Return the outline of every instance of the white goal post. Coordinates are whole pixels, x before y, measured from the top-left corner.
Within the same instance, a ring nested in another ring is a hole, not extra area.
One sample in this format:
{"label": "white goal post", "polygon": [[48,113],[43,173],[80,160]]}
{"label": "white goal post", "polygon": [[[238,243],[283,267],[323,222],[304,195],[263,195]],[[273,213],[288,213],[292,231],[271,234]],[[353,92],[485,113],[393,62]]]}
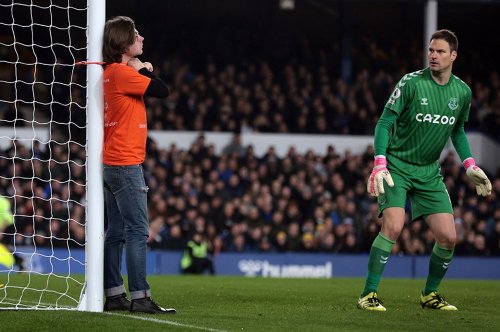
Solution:
{"label": "white goal post", "polygon": [[[102,183],[103,97],[102,84],[102,38],[105,21],[105,0],[13,0],[0,2],[0,310],[74,310],[103,312],[104,198]],[[86,66],[77,63],[86,62]]]}
{"label": "white goal post", "polygon": [[[103,312],[103,268],[104,246],[104,201],[102,171],[103,119],[103,96],[102,67],[90,64],[87,68],[87,131],[87,214],[86,266],[85,272],[86,288],[79,307],[79,310]],[[88,0],[88,48],[87,57],[88,61],[102,62],[102,39],[105,20],[105,0]]]}

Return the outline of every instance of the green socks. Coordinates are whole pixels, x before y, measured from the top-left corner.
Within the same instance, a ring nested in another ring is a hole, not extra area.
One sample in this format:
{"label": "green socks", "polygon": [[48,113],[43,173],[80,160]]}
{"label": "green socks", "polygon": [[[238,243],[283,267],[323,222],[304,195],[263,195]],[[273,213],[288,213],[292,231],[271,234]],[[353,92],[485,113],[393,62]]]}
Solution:
{"label": "green socks", "polygon": [[370,252],[368,264],[368,272],[363,292],[361,295],[362,297],[366,295],[371,292],[376,292],[382,275],[395,242],[387,238],[379,232],[372,245]]}
{"label": "green socks", "polygon": [[436,243],[433,248],[429,264],[429,272],[425,286],[424,295],[427,295],[432,292],[437,290],[445,274],[452,259],[453,255],[453,249],[446,249],[441,247]]}
{"label": "green socks", "polygon": [[[363,297],[367,295],[368,293],[377,291],[385,266],[391,253],[394,242],[379,233],[372,245],[370,252],[368,263],[368,272],[364,289],[361,295]],[[427,295],[432,292],[437,290],[441,282],[445,275],[453,256],[453,250],[442,248],[436,243],[433,248],[429,264],[429,272],[425,286],[424,295]]]}

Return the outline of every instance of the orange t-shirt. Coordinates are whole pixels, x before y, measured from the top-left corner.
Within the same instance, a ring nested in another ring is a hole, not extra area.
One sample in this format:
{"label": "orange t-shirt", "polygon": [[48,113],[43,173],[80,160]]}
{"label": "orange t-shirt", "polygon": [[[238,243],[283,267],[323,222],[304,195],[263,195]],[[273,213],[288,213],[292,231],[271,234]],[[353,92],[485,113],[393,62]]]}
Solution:
{"label": "orange t-shirt", "polygon": [[144,103],[143,96],[150,82],[150,78],[142,75],[132,68],[123,63],[113,63],[105,66],[103,78],[104,86],[104,134],[103,163],[110,165],[134,165],[141,164],[145,158],[145,154],[147,134],[147,121],[146,108]]}

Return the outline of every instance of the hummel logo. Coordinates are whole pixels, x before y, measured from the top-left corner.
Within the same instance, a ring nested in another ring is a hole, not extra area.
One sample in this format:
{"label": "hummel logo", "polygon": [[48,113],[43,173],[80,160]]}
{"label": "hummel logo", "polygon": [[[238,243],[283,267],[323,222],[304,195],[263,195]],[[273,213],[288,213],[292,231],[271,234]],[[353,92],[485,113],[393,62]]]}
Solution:
{"label": "hummel logo", "polygon": [[443,269],[447,269],[451,262],[447,262],[443,263],[442,267]]}
{"label": "hummel logo", "polygon": [[389,256],[380,256],[380,258],[381,258],[379,262],[382,264],[386,264],[388,261]]}
{"label": "hummel logo", "polygon": [[428,99],[426,98],[421,98],[421,105],[426,106],[428,106]]}

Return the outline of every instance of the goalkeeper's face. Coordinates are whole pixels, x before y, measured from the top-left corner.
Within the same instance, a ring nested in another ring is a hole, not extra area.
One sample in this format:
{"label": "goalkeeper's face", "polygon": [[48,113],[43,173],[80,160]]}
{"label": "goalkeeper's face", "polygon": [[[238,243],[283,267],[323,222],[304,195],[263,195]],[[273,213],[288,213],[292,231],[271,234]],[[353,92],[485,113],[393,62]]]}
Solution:
{"label": "goalkeeper's face", "polygon": [[441,39],[432,39],[429,45],[428,54],[429,68],[434,71],[441,72],[451,70],[452,65],[457,56],[457,52],[450,49],[450,45],[445,40]]}
{"label": "goalkeeper's face", "polygon": [[134,43],[127,49],[129,57],[135,57],[141,55],[143,52],[143,45],[144,37],[143,37],[139,34],[137,30],[135,32],[135,39]]}

